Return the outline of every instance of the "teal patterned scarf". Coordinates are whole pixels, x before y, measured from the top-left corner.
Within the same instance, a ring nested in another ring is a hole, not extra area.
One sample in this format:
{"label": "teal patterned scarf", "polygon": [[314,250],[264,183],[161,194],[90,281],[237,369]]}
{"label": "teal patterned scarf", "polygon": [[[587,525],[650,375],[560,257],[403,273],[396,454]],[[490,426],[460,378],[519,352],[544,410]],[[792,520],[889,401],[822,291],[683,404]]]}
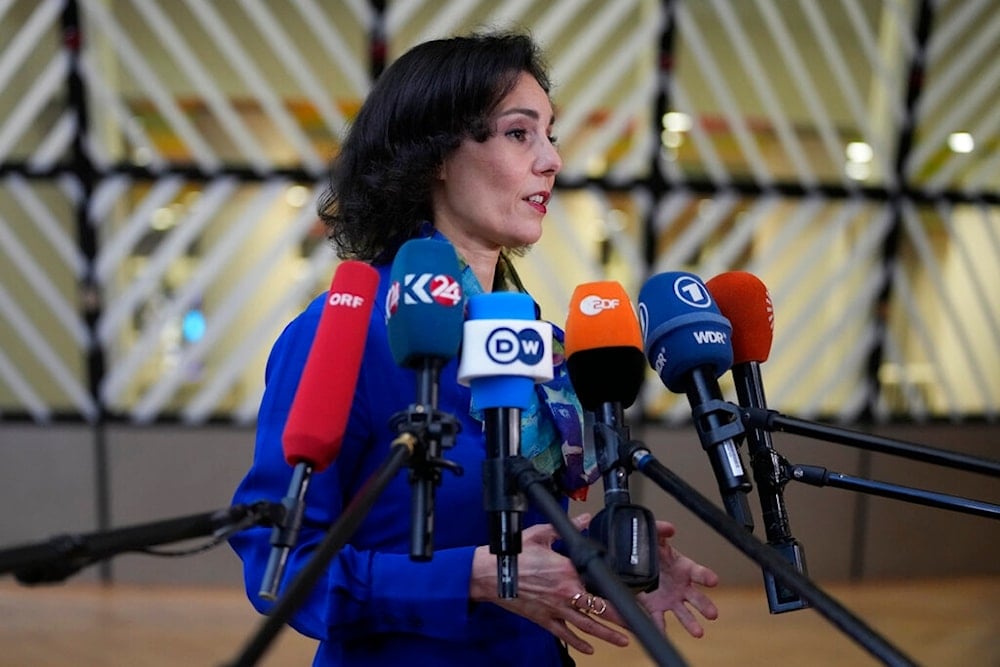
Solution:
{"label": "teal patterned scarf", "polygon": [[[562,490],[575,499],[585,500],[587,488],[601,476],[593,446],[584,446],[583,411],[570,380],[565,359],[564,332],[553,324],[553,352],[554,376],[552,380],[543,384],[536,384],[530,406],[521,412],[521,454],[532,462],[539,471],[550,476]],[[501,253],[493,286],[494,291],[515,291],[527,293],[508,258]],[[469,265],[459,255],[460,281],[466,299],[485,292]],[[472,403],[469,414],[479,421],[483,421],[482,411]],[[447,239],[435,230],[425,230],[426,235],[443,240]]]}

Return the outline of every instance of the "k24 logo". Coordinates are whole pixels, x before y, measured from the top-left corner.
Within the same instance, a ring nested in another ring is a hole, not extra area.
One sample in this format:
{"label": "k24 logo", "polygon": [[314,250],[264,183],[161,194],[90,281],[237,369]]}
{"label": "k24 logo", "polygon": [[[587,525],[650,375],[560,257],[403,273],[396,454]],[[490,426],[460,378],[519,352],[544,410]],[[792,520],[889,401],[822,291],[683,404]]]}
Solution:
{"label": "k24 logo", "polygon": [[403,284],[395,280],[390,287],[387,297],[387,311],[390,316],[396,312],[401,302],[405,306],[422,304],[431,305],[435,304],[446,307],[453,307],[462,303],[462,293],[461,286],[454,277],[443,274],[423,273],[425,274],[405,274]]}

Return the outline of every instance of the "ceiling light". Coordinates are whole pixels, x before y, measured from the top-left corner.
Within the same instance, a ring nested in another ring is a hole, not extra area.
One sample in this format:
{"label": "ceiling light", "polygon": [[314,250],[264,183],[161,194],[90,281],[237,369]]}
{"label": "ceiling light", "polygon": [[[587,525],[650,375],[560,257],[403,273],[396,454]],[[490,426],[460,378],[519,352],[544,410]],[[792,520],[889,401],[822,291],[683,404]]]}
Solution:
{"label": "ceiling light", "polygon": [[948,140],[948,145],[951,150],[956,153],[971,153],[975,147],[975,143],[971,134],[966,132],[956,132],[949,135]]}
{"label": "ceiling light", "polygon": [[304,206],[308,202],[310,194],[310,190],[304,186],[300,185],[293,185],[286,190],[285,197],[286,203],[290,206],[297,208]]}
{"label": "ceiling light", "polygon": [[690,116],[682,112],[672,111],[664,114],[662,121],[663,128],[668,131],[673,132],[685,132],[690,130],[692,126],[692,121]]}
{"label": "ceiling light", "polygon": [[864,142],[850,142],[845,149],[846,156],[849,162],[856,163],[867,163],[872,161],[873,157],[873,151],[870,145]]}

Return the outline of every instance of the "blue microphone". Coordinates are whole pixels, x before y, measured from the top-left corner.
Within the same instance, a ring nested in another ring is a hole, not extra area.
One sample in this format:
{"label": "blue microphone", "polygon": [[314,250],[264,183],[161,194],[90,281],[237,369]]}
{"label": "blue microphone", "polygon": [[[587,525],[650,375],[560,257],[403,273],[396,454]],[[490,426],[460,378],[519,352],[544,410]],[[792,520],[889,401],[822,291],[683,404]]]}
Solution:
{"label": "blue microphone", "polygon": [[410,460],[412,492],[411,517],[411,560],[428,561],[433,553],[433,521],[435,488],[441,482],[441,468],[448,468],[457,473],[462,472],[456,465],[442,458],[442,450],[453,445],[459,426],[455,416],[438,412],[439,381],[441,368],[457,355],[461,340],[464,315],[464,298],[459,280],[460,270],[455,249],[447,242],[430,239],[414,239],[403,244],[397,252],[390,271],[390,285],[386,301],[386,312],[389,346],[396,365],[417,371],[416,401],[408,409],[393,416],[391,422],[399,436],[412,444],[413,452]]}
{"label": "blue microphone", "polygon": [[728,514],[752,532],[754,524],[746,495],[753,488],[738,451],[737,440],[745,434],[736,407],[723,400],[717,380],[733,364],[732,331],[731,323],[721,313],[704,283],[694,274],[683,272],[665,272],[652,277],[641,288],[638,300],[639,317],[647,360],[670,391],[687,395],[700,441],[708,456],[722,496],[723,504]]}
{"label": "blue microphone", "polygon": [[471,387],[473,406],[483,410],[487,457],[483,464],[484,506],[490,520],[490,552],[497,556],[498,598],[509,599],[517,597],[517,556],[521,550],[521,516],[527,505],[525,498],[513,485],[506,472],[507,460],[520,454],[520,412],[529,407],[535,383],[552,380],[552,324],[536,320],[534,301],[527,294],[508,292],[474,295],[468,302],[468,319],[465,323],[458,381]]}
{"label": "blue microphone", "polygon": [[456,356],[461,342],[464,314],[464,300],[459,280],[460,272],[457,256],[453,247],[447,242],[430,239],[416,239],[405,242],[397,252],[390,273],[390,288],[387,300],[388,335],[391,352],[397,365],[407,368],[421,368],[431,362],[438,367]]}

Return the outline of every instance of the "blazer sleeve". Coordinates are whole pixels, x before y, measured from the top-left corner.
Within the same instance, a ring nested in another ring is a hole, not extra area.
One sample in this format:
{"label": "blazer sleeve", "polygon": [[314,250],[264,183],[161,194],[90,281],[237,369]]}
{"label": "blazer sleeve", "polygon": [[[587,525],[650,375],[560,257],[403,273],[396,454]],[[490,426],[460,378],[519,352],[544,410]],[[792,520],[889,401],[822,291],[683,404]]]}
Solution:
{"label": "blazer sleeve", "polygon": [[[321,640],[390,632],[416,633],[443,639],[468,639],[470,608],[468,594],[474,545],[436,550],[431,562],[412,562],[407,549],[401,553],[357,549],[349,544],[341,548],[314,589],[289,622],[300,633]],[[321,299],[314,302],[282,332],[271,351],[265,370],[265,388],[259,411],[252,465],[234,494],[234,505],[262,500],[279,501],[286,495],[293,468],[284,460],[281,436],[318,322],[321,309]],[[364,468],[363,461],[373,449],[374,440],[383,436],[373,423],[371,400],[392,387],[376,386],[379,360],[374,360],[375,370],[367,367],[372,341],[385,333],[384,321],[375,311],[347,431],[337,458],[327,469],[312,476],[306,498],[306,510],[297,543],[291,551],[281,587],[283,591],[308,562],[350,500],[345,482]],[[271,528],[256,527],[234,534],[228,541],[243,562],[245,587],[252,605],[263,614],[274,606],[257,595],[270,553]],[[409,521],[405,511],[398,520]]]}

